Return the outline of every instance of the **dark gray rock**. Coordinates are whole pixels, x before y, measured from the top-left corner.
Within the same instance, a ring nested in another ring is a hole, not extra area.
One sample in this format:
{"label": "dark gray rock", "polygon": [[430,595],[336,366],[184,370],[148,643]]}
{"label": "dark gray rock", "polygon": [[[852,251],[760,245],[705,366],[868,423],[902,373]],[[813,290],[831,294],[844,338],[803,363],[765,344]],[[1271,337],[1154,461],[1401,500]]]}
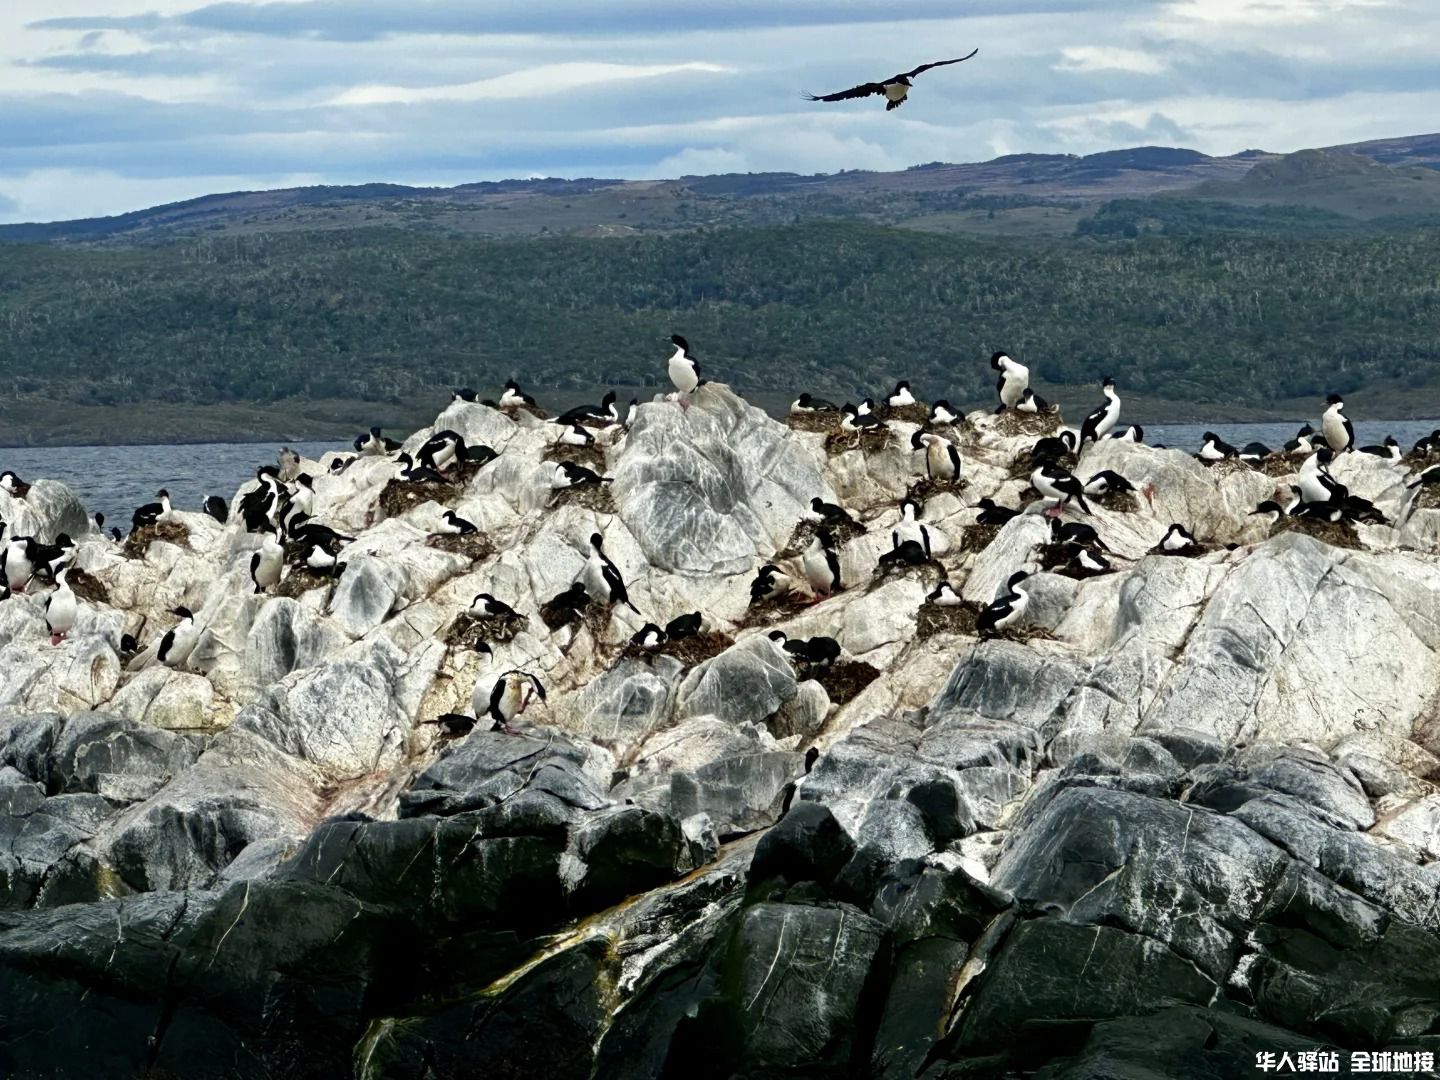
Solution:
{"label": "dark gray rock", "polygon": [[62,792],[94,792],[118,803],[138,801],[150,797],[198,758],[199,745],[185,736],[104,713],[79,713],[67,719],[51,752],[50,782]]}

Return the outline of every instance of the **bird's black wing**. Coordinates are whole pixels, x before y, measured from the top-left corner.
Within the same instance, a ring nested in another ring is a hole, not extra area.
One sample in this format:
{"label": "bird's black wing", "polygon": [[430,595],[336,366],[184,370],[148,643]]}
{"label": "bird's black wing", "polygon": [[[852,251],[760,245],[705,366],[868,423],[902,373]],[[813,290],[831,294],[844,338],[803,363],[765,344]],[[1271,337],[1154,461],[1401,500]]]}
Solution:
{"label": "bird's black wing", "polygon": [[936,67],[949,65],[965,61],[971,58],[978,53],[978,47],[970,53],[960,58],[923,64],[908,72],[898,77],[913,78],[926,71]]}
{"label": "bird's black wing", "polygon": [[805,98],[810,101],[819,101],[830,102],[862,98],[873,95],[883,95],[885,91],[882,84],[873,82],[863,84],[846,90],[826,95],[820,95],[804,94]]}

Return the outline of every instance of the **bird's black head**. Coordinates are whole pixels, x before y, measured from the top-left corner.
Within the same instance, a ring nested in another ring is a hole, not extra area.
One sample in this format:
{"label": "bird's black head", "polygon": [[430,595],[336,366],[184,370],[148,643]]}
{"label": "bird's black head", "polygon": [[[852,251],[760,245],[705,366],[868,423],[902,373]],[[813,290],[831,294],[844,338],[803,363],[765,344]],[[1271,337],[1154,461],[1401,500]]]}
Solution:
{"label": "bird's black head", "polygon": [[928,439],[924,432],[917,430],[912,435],[911,441],[912,449],[918,450],[923,448],[927,445]]}
{"label": "bird's black head", "polygon": [[378,439],[381,434],[381,427],[377,426],[373,426],[369,429],[372,436]]}
{"label": "bird's black head", "polygon": [[906,391],[910,389],[910,383],[906,380],[900,380],[896,385],[895,390],[892,392],[897,394],[903,391]]}
{"label": "bird's black head", "polygon": [[992,497],[984,497],[976,504],[972,504],[969,508],[976,509],[984,509],[986,510],[993,509],[996,505]]}
{"label": "bird's black head", "polygon": [[944,409],[950,411],[951,407],[948,402],[948,399],[939,399],[932,404],[932,411],[940,409]]}
{"label": "bird's black head", "polygon": [[592,534],[589,541],[591,546],[598,551],[602,550],[603,544],[603,536],[597,532]]}
{"label": "bird's black head", "polygon": [[1383,444],[1387,446],[1399,446],[1398,440],[1392,435],[1386,437]]}
{"label": "bird's black head", "polygon": [[1102,381],[1102,388],[1113,388],[1115,385],[1115,380],[1110,376],[1106,376]]}
{"label": "bird's black head", "polygon": [[103,528],[105,519],[104,513],[96,512],[94,516],[94,520],[97,528]]}
{"label": "bird's black head", "polygon": [[157,498],[164,499],[169,497],[168,490],[164,489],[160,489],[157,493]]}
{"label": "bird's black head", "polygon": [[767,635],[769,639],[783,645],[788,639],[787,635],[782,630],[773,630]]}
{"label": "bird's black head", "polygon": [[683,351],[688,353],[689,347],[687,340],[679,334],[672,334],[671,339],[672,344]]}
{"label": "bird's black head", "polygon": [[1316,451],[1316,458],[1322,464],[1327,464],[1333,460],[1334,454],[1332,450],[1328,447],[1322,447]]}
{"label": "bird's black head", "polygon": [[1007,583],[1010,588],[1013,588],[1021,582],[1025,580],[1030,576],[1028,572],[1022,570],[1014,573],[1010,576]]}
{"label": "bird's black head", "polygon": [[1003,351],[997,351],[992,354],[990,362],[992,368],[999,370],[1002,366],[1002,361],[1008,358],[1008,354]]}
{"label": "bird's black head", "polygon": [[1219,441],[1219,437],[1214,432],[1206,431],[1203,435],[1203,440],[1207,442],[1215,442]]}
{"label": "bird's black head", "polygon": [[1332,393],[1326,397],[1326,405],[1332,405],[1343,404],[1343,400],[1340,395]]}
{"label": "bird's black head", "polygon": [[482,639],[477,638],[473,646],[475,652],[488,656],[493,656],[493,651],[489,645]]}
{"label": "bird's black head", "polygon": [[193,618],[192,612],[186,606],[178,606],[173,608],[171,613],[183,619],[188,619]]}
{"label": "bird's black head", "polygon": [[817,512],[820,512],[824,504],[823,499],[817,496],[818,497],[813,497],[810,504],[812,509]]}
{"label": "bird's black head", "polygon": [[466,387],[458,388],[453,391],[453,399],[469,402],[475,402],[478,396],[477,392],[472,388]]}
{"label": "bird's black head", "polygon": [[608,408],[615,402],[617,395],[613,390],[606,393],[602,399],[601,404],[602,408]]}
{"label": "bird's black head", "polygon": [[518,382],[512,378],[506,381],[505,385],[505,389],[510,390],[519,390],[520,388]]}

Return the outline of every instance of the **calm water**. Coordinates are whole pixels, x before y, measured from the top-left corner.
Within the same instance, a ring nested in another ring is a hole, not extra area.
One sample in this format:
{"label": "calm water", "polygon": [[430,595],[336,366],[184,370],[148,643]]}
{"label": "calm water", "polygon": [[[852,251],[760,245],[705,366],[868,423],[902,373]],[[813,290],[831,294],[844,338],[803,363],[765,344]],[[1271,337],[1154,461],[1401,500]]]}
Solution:
{"label": "calm water", "polygon": [[[27,482],[42,478],[60,480],[74,489],[92,513],[98,510],[120,528],[127,528],[133,508],[153,500],[156,490],[166,487],[178,509],[198,510],[206,496],[217,493],[228,500],[240,486],[250,480],[257,465],[276,463],[279,447],[253,443],[107,447],[0,448],[0,471],[13,470]],[[1355,422],[1358,444],[1381,443],[1386,435],[1393,434],[1406,450],[1423,435],[1440,426],[1440,420]],[[1256,440],[1275,449],[1294,435],[1297,422],[1220,425],[1216,433],[1237,447]],[[1146,443],[1198,450],[1206,425],[1145,425]],[[292,444],[305,458],[316,458],[327,450],[348,450],[346,443],[305,442]]]}

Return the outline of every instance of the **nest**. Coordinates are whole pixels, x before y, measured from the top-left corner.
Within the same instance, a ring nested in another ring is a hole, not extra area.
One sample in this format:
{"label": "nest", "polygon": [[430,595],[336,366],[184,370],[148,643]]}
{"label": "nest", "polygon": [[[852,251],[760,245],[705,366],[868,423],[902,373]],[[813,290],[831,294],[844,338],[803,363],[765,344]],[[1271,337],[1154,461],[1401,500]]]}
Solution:
{"label": "nest", "polygon": [[790,413],[785,420],[791,430],[829,435],[840,431],[840,413],[836,411]]}
{"label": "nest", "polygon": [[110,604],[109,591],[104,584],[92,575],[77,567],[71,567],[66,577],[67,582],[78,599],[94,604]]}
{"label": "nest", "polygon": [[1159,543],[1147,551],[1147,555],[1171,557],[1193,558],[1202,556],[1213,550],[1210,546],[1197,543],[1185,549],[1174,551],[1164,549]]}
{"label": "nest", "polygon": [[1134,513],[1139,511],[1139,504],[1135,491],[1115,491],[1102,496],[1086,496],[1087,501],[1093,501],[1112,511],[1122,513]]}
{"label": "nest", "polygon": [[1041,626],[1035,625],[1027,625],[1017,627],[1005,628],[984,636],[981,640],[1001,640],[1021,643],[1025,643],[1035,640],[1056,640],[1053,632]]}
{"label": "nest", "polygon": [[152,541],[167,542],[190,550],[190,532],[188,526],[178,522],[162,522],[143,526],[132,531],[125,541],[122,550],[125,557],[133,559],[143,559]]}
{"label": "nest", "polygon": [[1109,570],[1101,570],[1085,569],[1067,564],[1056,568],[1051,572],[1075,580],[1084,580],[1095,577],[1102,576],[1115,572],[1113,565]]}
{"label": "nest", "polygon": [[932,558],[918,564],[899,563],[878,564],[866,587],[866,594],[897,578],[910,576],[924,579],[928,572],[933,571],[937,574],[934,584],[946,579],[946,568],[938,561]]}
{"label": "nest", "polygon": [[963,600],[958,606],[939,606],[926,602],[918,609],[916,623],[916,635],[918,640],[924,640],[939,634],[947,634],[973,636],[977,635],[976,622],[983,609],[981,605]]}
{"label": "nest", "polygon": [[444,632],[442,639],[448,647],[472,647],[477,640],[496,643],[506,643],[512,641],[529,623],[528,617],[518,613],[513,616],[474,616],[468,610],[460,613]]}
{"label": "nest", "polygon": [[1440,484],[1421,484],[1415,491],[1415,495],[1410,510],[1433,509],[1440,507]]}
{"label": "nest", "polygon": [[[1028,479],[1039,466],[1040,462],[1032,461],[1029,454],[1025,453],[1021,455],[1011,463],[1009,475],[1010,479]],[[1050,459],[1057,465],[1069,471],[1073,472],[1078,463],[1077,455],[1071,453],[1066,453],[1055,458]]]}
{"label": "nest", "polygon": [[615,505],[608,483],[584,485],[560,489],[553,496],[549,505],[553,508],[568,505],[576,505],[597,513],[615,514]]}
{"label": "nest", "polygon": [[1273,478],[1281,478],[1293,475],[1298,472],[1298,466],[1295,460],[1287,455],[1278,453],[1269,455],[1260,461],[1251,465],[1253,469]]}
{"label": "nest", "polygon": [[501,408],[501,414],[525,412],[541,420],[548,420],[551,418],[549,413],[538,406],[525,404],[521,404],[508,408]]}
{"label": "nest", "polygon": [[1355,550],[1362,549],[1358,534],[1353,526],[1345,522],[1329,522],[1307,517],[1285,516],[1280,519],[1271,535],[1277,535],[1284,532],[1298,532],[1303,533],[1334,547]]}
{"label": "nest", "polygon": [[1041,572],[1053,571],[1060,567],[1066,566],[1070,561],[1070,553],[1066,544],[1047,542],[1037,546],[1034,553]]}
{"label": "nest", "polygon": [[1061,429],[1061,419],[1057,407],[1052,406],[1047,412],[1041,413],[1020,412],[1013,409],[1007,409],[998,415],[993,429],[1002,436],[1032,436],[1039,437],[1053,435]]}
{"label": "nest", "polygon": [[855,698],[858,694],[879,677],[880,671],[870,664],[860,661],[840,659],[829,665],[816,665],[800,660],[795,661],[798,680],[814,679],[824,688],[832,704],[842,706]]}
{"label": "nest", "polygon": [[1208,460],[1197,456],[1197,460],[1203,465],[1220,477],[1228,476],[1241,472],[1255,471],[1252,464],[1238,458],[1226,458],[1218,460]]}
{"label": "nest", "polygon": [[863,452],[876,451],[884,448],[891,443],[893,436],[888,427],[869,428],[858,431],[839,430],[837,425],[837,429],[827,436],[824,445],[828,455],[837,456],[857,448]]}
{"label": "nest", "polygon": [[547,450],[542,460],[553,463],[570,462],[581,466],[603,475],[606,468],[606,459],[603,451],[595,446],[576,446],[565,444],[555,444]]}
{"label": "nest", "polygon": [[741,629],[770,625],[797,615],[810,606],[812,599],[801,593],[793,591],[777,599],[752,602],[745,615],[737,625]]}
{"label": "nest", "polygon": [[910,405],[895,407],[884,405],[879,407],[878,412],[881,417],[888,421],[898,421],[923,426],[928,424],[929,418],[929,408],[922,404],[916,403]]}
{"label": "nest", "polygon": [[914,482],[907,491],[907,497],[923,502],[935,494],[946,492],[957,494],[961,493],[969,485],[961,478],[950,480],[939,480],[926,476]]}
{"label": "nest", "polygon": [[337,579],[328,573],[321,573],[304,566],[293,568],[274,588],[272,595],[297,599],[304,593],[328,586]]}
{"label": "nest", "polygon": [[717,632],[709,632],[674,640],[668,640],[659,647],[647,649],[629,642],[620,653],[620,660],[637,659],[649,661],[657,657],[670,657],[679,661],[685,669],[692,668],[721,654],[734,644],[734,639],[728,635]]}
{"label": "nest", "polygon": [[398,517],[427,502],[434,502],[441,505],[449,505],[456,501],[462,493],[459,487],[453,483],[411,482],[392,477],[380,494],[379,505],[387,518]]}
{"label": "nest", "polygon": [[955,550],[955,554],[962,554],[981,551],[990,545],[998,534],[1002,526],[977,524],[964,526],[961,533],[960,541]]}
{"label": "nest", "polygon": [[[791,559],[800,555],[808,549],[816,535],[819,525],[808,520],[802,520],[794,529],[788,542],[775,556],[775,560]],[[842,523],[828,527],[838,546],[842,546],[866,531],[858,522],[853,525]]]}
{"label": "nest", "polygon": [[494,545],[484,533],[476,532],[467,534],[431,534],[425,539],[426,546],[445,552],[462,556],[475,561],[486,559],[494,553]]}
{"label": "nest", "polygon": [[569,625],[582,625],[589,629],[593,638],[598,641],[610,624],[612,608],[609,604],[591,600],[584,608],[578,611],[570,608],[552,609],[547,603],[540,608],[539,615],[542,621],[552,632]]}

